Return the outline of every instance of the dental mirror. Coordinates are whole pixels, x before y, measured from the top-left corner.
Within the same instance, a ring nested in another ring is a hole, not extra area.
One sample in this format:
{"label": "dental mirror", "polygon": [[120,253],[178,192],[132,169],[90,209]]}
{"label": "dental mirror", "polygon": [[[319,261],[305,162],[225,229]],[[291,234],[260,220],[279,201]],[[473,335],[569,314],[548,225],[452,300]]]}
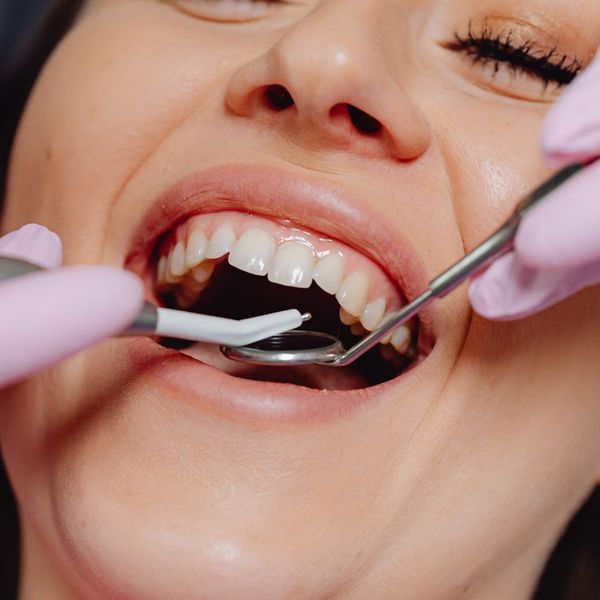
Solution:
{"label": "dental mirror", "polygon": [[481,244],[429,283],[428,289],[410,303],[391,315],[374,331],[346,350],[342,344],[336,337],[318,332],[298,330],[286,332],[243,347],[221,346],[221,351],[226,357],[237,361],[260,365],[285,366],[316,364],[339,367],[348,365],[368,351],[387,335],[408,321],[435,300],[442,298],[455,289],[463,282],[483,269],[496,259],[513,249],[513,241],[523,217],[539,202],[554,190],[582,169],[585,165],[575,164],[561,170],[520,201],[508,220]]}
{"label": "dental mirror", "polygon": [[237,361],[263,365],[297,365],[329,363],[334,362],[346,351],[343,345],[336,337],[324,333],[311,331],[293,330],[276,335],[246,346],[240,347],[222,346],[221,350],[226,357]]}

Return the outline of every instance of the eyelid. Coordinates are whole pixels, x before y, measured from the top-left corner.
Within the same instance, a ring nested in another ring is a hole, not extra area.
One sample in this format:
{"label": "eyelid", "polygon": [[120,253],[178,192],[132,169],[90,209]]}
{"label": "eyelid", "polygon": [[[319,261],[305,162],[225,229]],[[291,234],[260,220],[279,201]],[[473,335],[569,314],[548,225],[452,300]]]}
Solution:
{"label": "eyelid", "polygon": [[469,21],[469,27],[479,32],[486,30],[491,30],[493,34],[505,38],[509,33],[514,45],[532,43],[540,54],[555,50],[557,54],[575,59],[579,56],[581,48],[573,37],[572,32],[565,29],[564,33],[552,32],[540,22],[539,24],[511,16],[489,15],[477,20],[473,19]]}
{"label": "eyelid", "polygon": [[242,23],[256,20],[269,14],[274,6],[288,4],[288,0],[160,0],[170,5],[181,12],[191,17],[210,21],[228,23]]}
{"label": "eyelid", "polygon": [[[494,20],[485,18],[476,24],[471,19],[466,34],[460,34],[460,27],[452,33],[453,40],[440,42],[440,46],[470,60],[468,75],[475,70],[476,85],[503,95],[530,101],[547,101],[556,97],[556,92],[571,81],[580,70],[582,64],[577,60],[558,52],[555,45],[549,51],[546,44],[547,37],[540,43],[537,37],[533,36],[531,26],[516,32],[513,28],[513,22]],[[552,95],[545,93],[552,90]]]}

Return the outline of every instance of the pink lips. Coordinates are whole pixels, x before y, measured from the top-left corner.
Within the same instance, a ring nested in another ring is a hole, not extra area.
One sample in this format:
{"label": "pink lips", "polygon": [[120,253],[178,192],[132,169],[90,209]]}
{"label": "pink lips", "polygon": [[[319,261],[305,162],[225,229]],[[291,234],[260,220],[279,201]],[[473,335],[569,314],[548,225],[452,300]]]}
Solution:
{"label": "pink lips", "polygon": [[[428,281],[423,267],[414,250],[399,232],[390,229],[385,216],[377,213],[367,202],[352,198],[334,186],[275,168],[250,165],[228,165],[212,168],[192,174],[165,191],[151,206],[141,224],[134,233],[126,267],[148,278],[150,257],[159,239],[181,222],[195,214],[227,210],[237,210],[290,221],[344,242],[372,258],[384,268],[410,300],[427,288]],[[401,378],[373,388],[351,392],[328,392],[328,402],[323,402],[322,392],[294,385],[236,379],[174,351],[168,350],[149,340],[135,340],[130,343],[131,359],[137,367],[167,391],[195,404],[210,405],[212,410],[240,416],[279,421],[313,420],[345,413],[383,395],[384,390],[408,383],[417,367],[404,374]],[[437,320],[435,306],[421,315],[421,325],[426,338],[434,338]]]}
{"label": "pink lips", "polygon": [[159,389],[187,405],[216,415],[257,424],[268,424],[317,423],[339,418],[347,418],[364,408],[387,399],[393,400],[399,396],[409,397],[410,391],[416,389],[423,377],[422,369],[429,367],[432,373],[436,365],[428,360],[407,371],[399,378],[372,388],[347,391],[322,391],[291,384],[256,381],[233,377],[174,350],[164,348],[150,339],[134,338],[128,342],[130,364],[142,378],[147,378],[153,389]]}
{"label": "pink lips", "polygon": [[[399,285],[408,299],[416,297],[427,287],[428,281],[424,268],[414,249],[400,233],[389,228],[389,219],[373,209],[367,201],[353,198],[332,185],[275,168],[250,165],[229,165],[212,168],[192,174],[165,191],[152,205],[134,234],[126,266],[140,275],[145,271],[151,251],[160,237],[194,214],[214,212],[224,210],[236,210],[279,219],[287,219],[296,224],[325,234],[348,244],[380,264]],[[424,313],[427,328],[435,329],[435,314]]]}

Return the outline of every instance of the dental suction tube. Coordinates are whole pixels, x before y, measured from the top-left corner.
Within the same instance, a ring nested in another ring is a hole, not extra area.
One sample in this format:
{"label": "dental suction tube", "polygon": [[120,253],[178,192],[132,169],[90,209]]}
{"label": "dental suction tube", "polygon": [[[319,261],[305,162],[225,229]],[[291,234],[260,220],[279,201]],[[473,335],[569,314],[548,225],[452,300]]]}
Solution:
{"label": "dental suction tube", "polygon": [[[238,346],[245,346],[299,327],[312,317],[309,313],[301,314],[297,309],[291,309],[240,320],[230,319],[184,311],[174,310],[157,306],[146,301],[132,324],[120,336],[152,336],[174,338],[197,342]],[[20,259],[8,257],[0,257],[0,281],[41,271],[41,267]]]}

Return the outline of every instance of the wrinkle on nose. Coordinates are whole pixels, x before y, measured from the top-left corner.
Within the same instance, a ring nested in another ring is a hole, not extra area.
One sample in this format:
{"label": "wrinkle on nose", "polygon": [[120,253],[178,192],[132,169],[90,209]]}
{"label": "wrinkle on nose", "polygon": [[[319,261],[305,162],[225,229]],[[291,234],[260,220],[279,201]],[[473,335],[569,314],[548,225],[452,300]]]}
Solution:
{"label": "wrinkle on nose", "polygon": [[350,28],[335,25],[330,19],[320,20],[320,12],[316,11],[290,30],[264,54],[242,66],[232,77],[226,91],[226,103],[234,113],[293,136],[295,141],[321,147],[332,147],[368,156],[387,157],[405,161],[417,159],[430,146],[431,134],[428,122],[400,81],[395,80],[386,68],[385,45],[369,37],[369,29],[361,21],[353,22]]}

